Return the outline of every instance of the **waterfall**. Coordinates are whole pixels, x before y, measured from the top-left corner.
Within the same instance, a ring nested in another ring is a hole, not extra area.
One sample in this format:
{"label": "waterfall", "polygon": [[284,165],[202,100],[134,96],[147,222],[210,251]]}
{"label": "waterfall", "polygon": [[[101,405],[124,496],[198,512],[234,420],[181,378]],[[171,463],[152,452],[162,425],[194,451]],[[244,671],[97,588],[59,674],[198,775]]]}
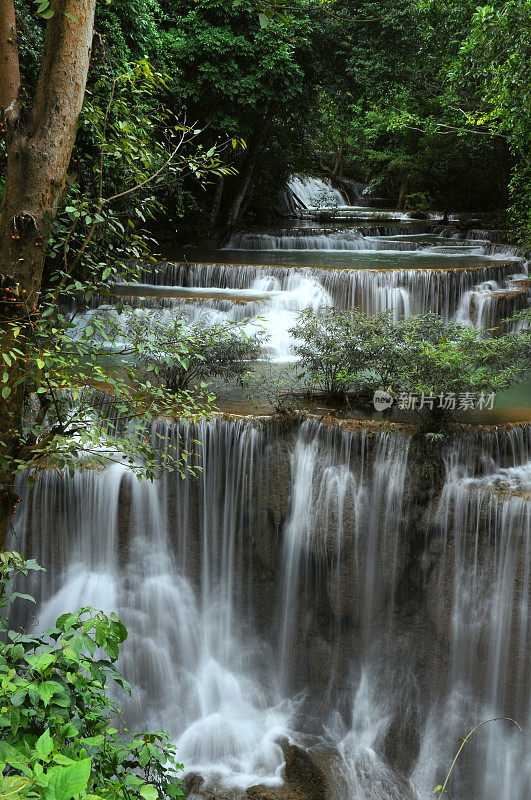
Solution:
{"label": "waterfall", "polygon": [[313,232],[309,229],[302,231],[288,231],[279,235],[267,233],[238,233],[233,235],[224,249],[229,250],[251,250],[272,251],[277,250],[344,251],[415,252],[429,254],[493,256],[503,255],[510,258],[515,252],[507,246],[492,245],[487,241],[459,241],[412,233],[396,236],[374,236],[362,235],[358,229],[347,229],[335,231]]}
{"label": "waterfall", "polygon": [[197,771],[220,784],[243,789],[255,782],[278,784],[282,753],[276,740],[287,733],[292,703],[281,701],[274,675],[270,674],[264,646],[255,633],[250,606],[250,533],[246,521],[252,513],[253,472],[261,434],[253,426],[220,421],[182,428],[154,427],[154,442],[159,433],[169,437],[169,446],[178,454],[180,450],[197,451],[204,469],[199,480],[189,476],[183,480],[169,474],[159,481],[139,483],[129,469],[116,464],[102,471],[87,469],[71,477],[45,471],[32,491],[20,486],[19,491],[25,495],[22,514],[17,523],[16,547],[31,552],[49,569],[44,579],[34,579],[31,588],[39,601],[39,626],[48,628],[60,613],[87,604],[120,614],[130,633],[119,666],[135,688],[132,703],[124,703],[128,725],[135,730],[163,727],[175,736],[180,755],[190,771]]}
{"label": "waterfall", "polygon": [[298,174],[294,174],[288,180],[284,191],[281,197],[281,204],[280,209],[282,213],[291,214],[296,216],[303,210],[341,206],[345,206],[345,200],[341,192],[333,187],[330,179]]}
{"label": "waterfall", "polygon": [[[202,316],[217,321],[234,321],[260,316],[273,338],[269,346],[271,355],[276,358],[289,357],[292,341],[286,331],[293,325],[298,311],[330,304],[343,309],[357,307],[368,315],[391,309],[396,319],[413,314],[438,313],[448,320],[453,318],[464,324],[474,323],[489,329],[497,322],[500,296],[504,297],[503,316],[509,316],[526,305],[526,288],[519,288],[518,284],[526,275],[514,275],[514,264],[484,266],[468,269],[402,269],[384,270],[362,269],[325,269],[306,267],[245,266],[214,264],[167,264],[144,275],[151,283],[133,289],[141,294],[128,299],[132,306],[166,308],[169,314],[184,313],[192,319]],[[143,289],[148,295],[152,288],[164,292],[166,286],[169,297],[145,297],[141,295]],[[172,287],[185,287],[188,293],[182,297],[171,296]],[[94,298],[94,306],[107,302],[114,298]]]}
{"label": "waterfall", "polygon": [[515,274],[508,277],[505,283],[501,284],[494,280],[480,282],[471,289],[463,292],[455,316],[456,321],[469,326],[475,326],[483,328],[492,328],[499,324],[500,319],[510,316],[529,306],[529,290],[525,284],[526,274]]}
{"label": "waterfall", "polygon": [[473,742],[457,767],[455,780],[476,797],[508,800],[527,796],[531,779],[531,760],[526,739],[531,722],[529,644],[529,602],[531,570],[531,436],[529,428],[513,430],[503,434],[479,434],[453,443],[446,453],[446,480],[434,514],[434,522],[439,533],[433,544],[435,567],[428,582],[427,593],[429,614],[450,649],[450,662],[447,697],[431,713],[426,726],[425,743],[417,769],[420,778],[423,766],[429,765],[425,787],[445,773],[436,751],[450,747],[471,723],[503,715],[516,719],[528,730],[522,735],[509,722],[497,722],[482,730],[483,743]]}
{"label": "waterfall", "polygon": [[[127,467],[116,464],[64,475],[44,470],[31,491],[20,477],[22,503],[15,518],[16,536],[9,544],[41,561],[49,571],[32,575],[29,590],[37,597],[39,626],[48,627],[60,613],[87,604],[119,614],[130,632],[118,665],[134,686],[133,699],[124,705],[129,728],[166,728],[174,738],[188,773],[200,773],[215,791],[241,791],[256,783],[281,786],[284,739],[303,745],[309,738],[330,748],[329,800],[427,799],[451,762],[458,738],[490,716],[512,716],[524,727],[530,725],[528,644],[531,547],[531,428],[526,427],[454,436],[442,452],[446,472],[440,491],[428,502],[418,495],[412,476],[420,455],[407,431],[348,430],[310,420],[289,426],[219,418],[194,425],[158,423],[152,427],[153,441],[202,468],[197,477],[166,474],[155,483],[139,482]],[[506,722],[493,723],[469,745],[456,769],[455,783],[473,800],[526,800],[531,766],[524,738]]]}

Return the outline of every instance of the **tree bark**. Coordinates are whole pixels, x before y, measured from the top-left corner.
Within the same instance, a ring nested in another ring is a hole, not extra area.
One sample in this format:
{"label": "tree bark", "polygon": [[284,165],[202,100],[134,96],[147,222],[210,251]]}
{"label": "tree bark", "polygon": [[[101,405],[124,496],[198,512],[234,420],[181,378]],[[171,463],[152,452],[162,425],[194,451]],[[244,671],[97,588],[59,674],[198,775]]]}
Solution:
{"label": "tree bark", "polygon": [[[20,90],[20,70],[16,38],[14,0],[2,0],[0,11],[0,102],[7,147],[7,171],[5,188],[1,206],[0,237],[0,286],[17,286],[21,298],[19,314],[26,317],[37,304],[42,280],[46,228],[54,219],[64,191],[66,175],[76,137],[78,120],[84,97],[90,59],[96,0],[52,0],[51,8],[54,12],[46,27],[40,73],[31,107],[23,107]],[[12,392],[8,399],[3,401],[0,416],[0,455],[12,456],[17,450],[23,406],[23,390]],[[8,530],[13,500],[13,472],[0,463],[0,547]],[[0,341],[3,352],[8,352],[16,342],[10,340],[10,327],[6,324],[13,309],[8,307],[4,295],[0,295]]]}
{"label": "tree bark", "polygon": [[227,216],[227,230],[226,235],[229,236],[234,230],[238,222],[243,203],[249,191],[252,184],[252,179],[259,152],[265,141],[272,121],[273,115],[272,111],[268,110],[252,140],[248,148],[240,174],[240,181],[238,187]]}
{"label": "tree bark", "polygon": [[406,196],[408,189],[408,179],[407,177],[402,180],[400,189],[399,194],[397,205],[397,210],[403,210]]}
{"label": "tree bark", "polygon": [[[35,304],[38,298],[44,261],[42,237],[46,226],[54,217],[64,189],[66,174],[76,136],[78,119],[84,96],[92,42],[95,0],[52,0],[54,15],[48,22],[45,35],[42,64],[32,107],[27,110],[21,107],[14,114],[11,106],[19,104],[13,93],[19,94],[20,82],[16,87],[16,71],[13,67],[12,42],[0,41],[0,60],[8,64],[0,74],[8,154],[6,184],[2,201],[0,227],[0,272],[13,278],[28,293],[28,302]],[[0,32],[4,32],[10,21],[9,11],[3,12]],[[4,105],[4,91],[11,104]],[[12,0],[8,0],[7,6],[13,7]]]}
{"label": "tree bark", "polygon": [[219,218],[219,214],[225,185],[225,176],[220,175],[217,182],[212,206],[209,223],[208,236],[211,237],[214,235]]}

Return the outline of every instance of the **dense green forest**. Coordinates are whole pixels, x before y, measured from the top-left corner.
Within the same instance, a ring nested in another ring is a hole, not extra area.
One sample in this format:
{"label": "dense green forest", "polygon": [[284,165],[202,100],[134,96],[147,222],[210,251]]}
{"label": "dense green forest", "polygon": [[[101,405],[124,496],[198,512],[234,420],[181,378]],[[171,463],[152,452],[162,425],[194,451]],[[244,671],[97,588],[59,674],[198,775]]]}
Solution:
{"label": "dense green forest", "polygon": [[[370,192],[402,207],[474,212],[497,211],[496,225],[510,228],[524,242],[529,234],[529,60],[526,56],[529,31],[529,4],[500,2],[478,8],[476,2],[386,0],[380,3],[348,1],[329,4],[312,0],[263,8],[253,2],[223,3],[213,0],[177,4],[154,0],[114,1],[96,8],[96,32],[85,101],[71,170],[76,196],[93,198],[99,193],[92,160],[99,147],[105,109],[115,81],[128,82],[136,72],[139,84],[112,106],[108,127],[114,149],[107,147],[104,194],[111,194],[126,174],[134,178],[159,165],[166,155],[168,127],[182,124],[198,131],[186,153],[191,169],[169,170],[145,193],[134,197],[167,228],[166,234],[192,239],[221,238],[243,218],[262,222],[274,216],[279,192],[290,173],[303,171],[327,173],[340,185],[345,178],[364,183]],[[19,2],[20,45],[27,91],[30,95],[37,79],[44,21],[33,15],[31,5]],[[230,169],[230,174],[205,175],[194,167],[213,146],[220,166]]]}

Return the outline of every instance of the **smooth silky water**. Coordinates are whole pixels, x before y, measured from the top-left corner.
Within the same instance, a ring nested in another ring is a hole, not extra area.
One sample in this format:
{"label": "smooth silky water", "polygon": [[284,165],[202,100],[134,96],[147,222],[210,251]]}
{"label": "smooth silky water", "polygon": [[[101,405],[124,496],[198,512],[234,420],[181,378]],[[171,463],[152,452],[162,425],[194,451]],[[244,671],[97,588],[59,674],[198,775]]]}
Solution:
{"label": "smooth silky water", "polygon": [[[339,800],[350,798],[427,797],[450,761],[458,739],[480,719],[509,714],[525,727],[529,718],[528,606],[531,554],[531,439],[529,427],[471,436],[447,446],[446,478],[436,501],[424,509],[425,521],[420,528],[411,483],[412,456],[408,434],[345,432],[308,421],[287,434],[268,422],[217,420],[192,428],[157,426],[152,433],[167,433],[172,448],[196,449],[204,470],[198,477],[168,475],[154,483],[139,483],[125,466],[83,470],[73,477],[45,471],[31,493],[20,482],[19,491],[25,498],[17,520],[15,545],[47,566],[48,574],[33,576],[30,590],[39,598],[38,623],[46,628],[64,610],[90,604],[121,615],[130,633],[120,666],[136,689],[125,715],[131,728],[164,727],[174,736],[187,770],[200,772],[215,785],[242,790],[253,783],[280,784],[283,736],[303,745],[326,741],[336,755],[331,779]],[[469,797],[525,800],[530,766],[523,737],[501,721],[480,739],[458,773]],[[416,597],[405,599],[401,590],[412,570],[420,570]],[[276,516],[281,532],[267,524],[263,518]],[[502,485],[509,493],[500,499]]]}
{"label": "smooth silky water", "polygon": [[[327,774],[330,800],[427,800],[448,769],[460,739],[478,722],[493,716],[512,716],[524,729],[523,735],[507,722],[491,723],[476,734],[456,768],[452,793],[468,800],[528,800],[531,777],[528,739],[530,723],[529,606],[531,549],[531,432],[527,425],[457,435],[446,446],[437,482],[427,488],[418,469],[418,451],[406,428],[375,433],[371,425],[353,430],[312,420],[281,425],[273,420],[217,419],[194,426],[159,423],[151,428],[155,445],[161,432],[172,451],[190,450],[201,472],[183,478],[171,473],[152,483],[139,483],[127,466],[80,470],[73,476],[44,471],[32,490],[19,478],[20,504],[11,545],[42,562],[48,572],[33,574],[29,590],[38,598],[38,625],[48,627],[60,613],[87,605],[118,613],[130,630],[119,665],[134,687],[132,700],[120,697],[130,729],[165,728],[175,740],[187,772],[201,774],[213,791],[240,798],[252,784],[281,787],[286,740],[306,748]],[[335,207],[334,214],[351,215],[344,230],[315,234],[319,244],[306,248],[315,232],[281,234],[304,242],[304,249],[286,250],[276,233],[250,233],[255,249],[208,252],[207,264],[187,250],[189,263],[168,263],[146,273],[130,298],[138,313],[220,320],[250,319],[250,330],[259,323],[269,332],[268,354],[282,364],[293,357],[289,329],[303,308],[358,306],[367,313],[391,308],[396,318],[432,310],[448,319],[489,324],[494,296],[525,270],[512,253],[495,251],[484,239],[464,242],[390,230],[387,236],[368,237],[352,227],[361,217],[382,220],[381,211]],[[329,189],[301,179],[291,214],[310,215],[316,192]],[[78,321],[81,326],[106,303],[105,313],[113,314],[112,298],[102,298]]]}

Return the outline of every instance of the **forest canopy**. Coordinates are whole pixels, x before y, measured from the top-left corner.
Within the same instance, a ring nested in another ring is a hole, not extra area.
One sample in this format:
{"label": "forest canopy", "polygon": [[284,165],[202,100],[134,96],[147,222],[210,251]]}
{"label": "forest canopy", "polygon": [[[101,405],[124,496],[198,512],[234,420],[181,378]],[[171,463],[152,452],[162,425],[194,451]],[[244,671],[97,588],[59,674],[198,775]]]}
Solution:
{"label": "forest canopy", "polygon": [[[141,64],[158,77],[149,93],[134,91],[127,96],[124,133],[129,129],[132,165],[160,146],[165,127],[173,122],[193,125],[205,150],[224,142],[223,161],[239,174],[213,176],[199,185],[194,176],[168,173],[153,188],[154,199],[165,207],[157,216],[183,236],[221,237],[243,217],[262,221],[274,215],[279,191],[292,171],[320,171],[341,183],[344,179],[362,182],[368,191],[401,206],[472,212],[498,212],[500,227],[511,226],[516,237],[528,241],[530,69],[526,51],[531,25],[530,3],[517,0],[478,6],[476,2],[435,0],[337,0],[333,3],[305,0],[293,4],[207,0],[175,3],[162,0],[117,0],[96,5],[94,44],[75,157],[77,191],[94,191],[91,159],[99,146],[96,118],[103,116],[115,78]],[[25,93],[31,93],[36,83],[45,21],[34,16],[32,3],[16,1]],[[122,161],[126,157],[123,140],[117,143]],[[152,112],[159,124],[146,124]],[[112,183],[114,170],[109,170],[105,181]]]}

